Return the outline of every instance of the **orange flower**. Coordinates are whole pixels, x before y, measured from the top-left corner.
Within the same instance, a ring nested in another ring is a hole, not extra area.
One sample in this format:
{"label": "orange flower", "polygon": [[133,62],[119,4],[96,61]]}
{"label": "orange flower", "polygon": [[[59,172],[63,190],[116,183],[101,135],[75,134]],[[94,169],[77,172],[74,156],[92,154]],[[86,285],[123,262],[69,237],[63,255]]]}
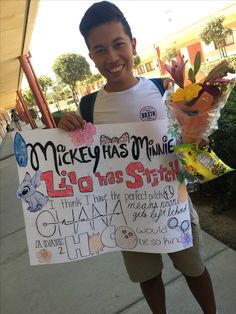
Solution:
{"label": "orange flower", "polygon": [[172,95],[172,101],[176,102],[180,101],[184,101],[188,102],[192,100],[194,98],[198,96],[199,92],[202,88],[202,87],[196,84],[191,84],[187,86],[186,86],[183,88],[178,88]]}
{"label": "orange flower", "polygon": [[51,261],[52,257],[52,253],[46,249],[42,249],[36,253],[37,258],[40,263],[48,263],[48,265]]}

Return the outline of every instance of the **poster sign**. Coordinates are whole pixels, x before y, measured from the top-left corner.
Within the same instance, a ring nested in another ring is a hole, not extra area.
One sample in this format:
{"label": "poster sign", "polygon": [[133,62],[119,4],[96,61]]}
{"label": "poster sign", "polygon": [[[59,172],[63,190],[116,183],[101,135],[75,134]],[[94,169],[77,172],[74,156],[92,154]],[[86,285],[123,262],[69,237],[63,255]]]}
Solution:
{"label": "poster sign", "polygon": [[14,133],[14,151],[18,166],[19,184],[17,191],[17,196],[22,202],[30,260],[31,265],[68,262],[82,259],[107,252],[122,250],[163,253],[182,250],[192,245],[191,225],[185,185],[177,180],[179,169],[178,159],[173,152],[174,140],[167,132],[168,121],[162,120],[155,122],[103,125],[94,125],[88,122],[84,129],[67,133],[60,129],[37,130]]}

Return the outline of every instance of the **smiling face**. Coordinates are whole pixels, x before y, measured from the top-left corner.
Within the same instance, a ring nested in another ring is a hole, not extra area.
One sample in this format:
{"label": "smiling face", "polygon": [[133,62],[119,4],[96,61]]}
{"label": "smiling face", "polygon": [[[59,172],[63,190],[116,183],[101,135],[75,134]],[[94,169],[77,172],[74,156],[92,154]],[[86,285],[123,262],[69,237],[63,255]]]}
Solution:
{"label": "smiling face", "polygon": [[106,23],[92,29],[87,38],[87,42],[91,58],[100,72],[107,80],[106,90],[109,92],[113,92],[125,90],[130,88],[136,84],[138,80],[133,75],[132,68],[133,70],[133,55],[135,54],[136,42],[135,37],[131,40],[125,32],[121,22],[112,22]]}

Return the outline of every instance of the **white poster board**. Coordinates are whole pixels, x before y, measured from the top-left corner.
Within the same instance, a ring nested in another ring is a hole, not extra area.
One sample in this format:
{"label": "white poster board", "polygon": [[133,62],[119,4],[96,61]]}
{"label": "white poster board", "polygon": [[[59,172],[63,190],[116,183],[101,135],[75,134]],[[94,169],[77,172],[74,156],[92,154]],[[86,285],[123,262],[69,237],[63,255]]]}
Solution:
{"label": "white poster board", "polygon": [[68,262],[83,259],[102,253],[120,250],[163,253],[178,251],[192,246],[192,237],[186,189],[185,185],[176,180],[179,170],[178,159],[173,152],[174,140],[167,132],[167,120],[161,120],[156,122],[103,125],[95,126],[88,123],[85,129],[69,133],[56,129],[27,131],[13,134],[15,155],[18,164],[19,184],[17,195],[22,201],[30,260],[31,265]]}

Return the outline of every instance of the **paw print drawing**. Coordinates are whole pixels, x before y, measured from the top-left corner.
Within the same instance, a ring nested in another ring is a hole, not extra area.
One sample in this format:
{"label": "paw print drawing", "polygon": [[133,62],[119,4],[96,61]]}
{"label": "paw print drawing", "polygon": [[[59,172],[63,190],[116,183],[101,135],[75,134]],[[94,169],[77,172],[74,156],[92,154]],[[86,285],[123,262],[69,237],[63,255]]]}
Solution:
{"label": "paw print drawing", "polygon": [[17,197],[24,200],[29,205],[27,209],[31,212],[35,212],[42,209],[44,205],[46,205],[48,201],[49,198],[40,192],[35,189],[40,186],[41,182],[41,172],[37,171],[33,177],[32,179],[30,175],[27,171],[24,178],[18,189],[17,193]]}
{"label": "paw print drawing", "polygon": [[118,228],[115,233],[116,243],[121,249],[131,249],[135,248],[138,242],[138,239],[134,231],[130,228],[126,226],[122,226]]}

